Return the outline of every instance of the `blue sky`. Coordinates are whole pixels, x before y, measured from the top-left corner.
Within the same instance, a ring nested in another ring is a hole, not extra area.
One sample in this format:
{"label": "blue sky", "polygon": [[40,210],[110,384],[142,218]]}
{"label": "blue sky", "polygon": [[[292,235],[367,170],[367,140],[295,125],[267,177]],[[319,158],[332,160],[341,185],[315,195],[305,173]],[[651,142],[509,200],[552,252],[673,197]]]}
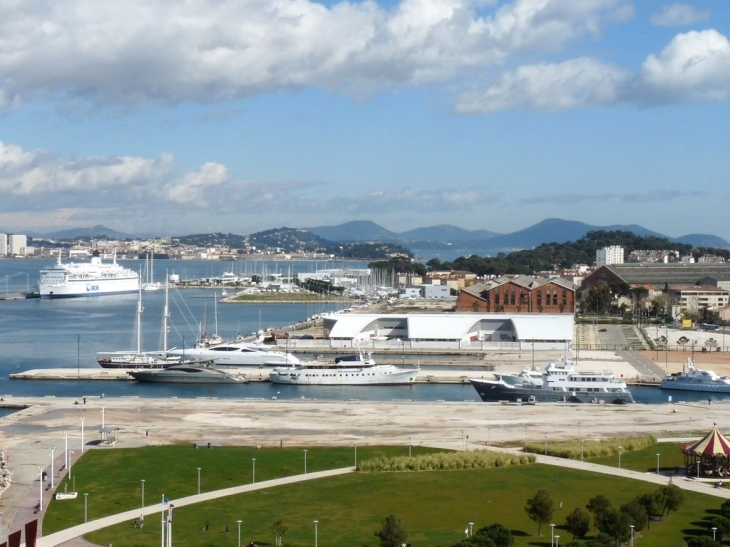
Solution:
{"label": "blue sky", "polygon": [[245,233],[283,226],[308,227],[368,218],[396,232],[437,223],[508,233],[553,216],[600,225],[636,223],[671,236],[708,232],[730,240],[727,218],[730,73],[730,4],[716,1],[684,3],[613,0],[419,0],[315,3],[308,0],[131,0],[46,2],[0,3],[0,230],[20,232],[102,224],[123,232],[153,232],[172,235],[217,231]]}

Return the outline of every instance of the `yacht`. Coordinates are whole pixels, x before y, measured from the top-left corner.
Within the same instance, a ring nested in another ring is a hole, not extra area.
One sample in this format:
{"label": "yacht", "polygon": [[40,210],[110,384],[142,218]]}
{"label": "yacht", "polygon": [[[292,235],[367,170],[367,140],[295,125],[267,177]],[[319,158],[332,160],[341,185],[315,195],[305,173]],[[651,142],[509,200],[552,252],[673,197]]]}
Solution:
{"label": "yacht", "polygon": [[308,385],[403,385],[413,384],[420,372],[419,367],[407,368],[401,368],[391,365],[377,365],[369,353],[366,359],[361,352],[357,355],[337,358],[332,362],[307,361],[292,366],[275,368],[269,375],[270,382],[277,384]]}
{"label": "yacht", "polygon": [[179,364],[160,370],[140,370],[130,371],[129,374],[136,380],[142,382],[186,384],[222,384],[247,383],[248,380],[245,375],[233,375],[210,366],[205,365],[185,364]]}
{"label": "yacht", "polygon": [[504,401],[529,403],[542,402],[590,402],[594,403],[607,402],[617,404],[633,403],[633,398],[624,381],[615,378],[611,370],[598,371],[578,370],[572,360],[567,358],[563,361],[550,362],[542,374],[542,381],[536,385],[532,379],[527,378],[521,383],[510,383],[502,379],[491,380],[469,379],[484,402]]}
{"label": "yacht", "polygon": [[289,353],[263,350],[253,344],[242,342],[235,342],[231,343],[222,343],[211,346],[196,347],[184,349],[172,349],[167,351],[167,355],[210,361],[219,366],[256,366],[260,367],[267,366],[295,365],[300,363],[300,359]]}
{"label": "yacht", "polygon": [[89,263],[62,263],[60,251],[57,263],[45,269],[41,270],[38,285],[40,297],[45,299],[133,293],[139,291],[139,278],[137,273],[116,263],[116,253],[112,264],[106,264],[102,262],[99,252],[95,250]]}
{"label": "yacht", "polygon": [[726,376],[721,376],[710,370],[695,369],[693,361],[689,358],[687,365],[687,371],[683,370],[681,373],[669,374],[662,380],[660,387],[664,389],[707,392],[722,393],[730,393],[730,377]]}

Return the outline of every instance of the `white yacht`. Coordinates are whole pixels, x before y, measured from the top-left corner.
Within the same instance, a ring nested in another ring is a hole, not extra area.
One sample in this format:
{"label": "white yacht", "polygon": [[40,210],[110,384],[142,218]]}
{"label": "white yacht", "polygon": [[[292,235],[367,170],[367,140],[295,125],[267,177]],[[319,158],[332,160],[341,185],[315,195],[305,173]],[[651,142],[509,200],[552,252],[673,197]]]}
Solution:
{"label": "white yacht", "polygon": [[270,366],[293,365],[299,364],[300,360],[292,354],[276,351],[263,351],[253,344],[242,342],[234,342],[232,343],[223,343],[211,346],[167,350],[168,355],[184,357],[186,359],[192,359],[210,361],[219,366]]}
{"label": "white yacht", "polygon": [[521,383],[514,384],[501,379],[492,380],[472,379],[470,381],[477,391],[481,399],[486,402],[504,401],[529,403],[540,402],[583,402],[624,404],[633,402],[633,398],[624,381],[616,378],[611,370],[594,371],[588,370],[578,370],[572,360],[568,359],[564,361],[550,362],[542,374],[542,381],[536,385],[533,379],[527,378]]}
{"label": "white yacht", "polygon": [[90,262],[78,263],[71,262],[63,264],[61,260],[61,253],[59,252],[57,263],[40,271],[40,278],[38,284],[40,298],[61,298],[132,293],[139,291],[139,278],[137,273],[116,263],[116,256],[111,264],[103,264],[98,251],[94,251]]}
{"label": "white yacht", "polygon": [[269,374],[270,382],[278,384],[305,385],[404,385],[413,384],[421,370],[417,367],[409,368],[401,368],[391,365],[377,365],[370,354],[367,359],[360,353],[356,355],[338,358],[333,362],[324,362],[314,361],[302,362],[293,366],[276,368]]}
{"label": "white yacht", "polygon": [[166,368],[162,370],[144,370],[130,371],[129,374],[138,381],[143,382],[185,384],[220,384],[247,383],[248,380],[245,375],[233,375],[210,366],[189,364],[181,364]]}
{"label": "white yacht", "polygon": [[695,369],[693,361],[689,358],[687,365],[687,371],[683,370],[681,373],[669,374],[662,380],[660,387],[664,389],[707,392],[722,393],[730,393],[730,377],[726,376],[721,376],[710,370]]}

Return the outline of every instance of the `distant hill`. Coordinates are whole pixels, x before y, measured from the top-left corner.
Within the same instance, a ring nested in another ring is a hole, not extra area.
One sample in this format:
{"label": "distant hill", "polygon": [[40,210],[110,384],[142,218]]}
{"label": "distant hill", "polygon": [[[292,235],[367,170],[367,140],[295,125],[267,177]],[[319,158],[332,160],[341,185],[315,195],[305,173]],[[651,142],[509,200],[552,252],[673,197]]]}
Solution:
{"label": "distant hill", "polygon": [[306,228],[307,231],[326,240],[334,242],[394,242],[398,241],[398,234],[387,229],[371,221],[351,221],[339,225],[331,226],[323,226],[310,228]]}
{"label": "distant hill", "polygon": [[102,225],[95,225],[97,226],[82,228],[72,228],[45,234],[41,236],[50,239],[75,239],[83,237],[95,237],[106,236],[110,239],[129,239],[133,237],[131,235],[116,231]]}
{"label": "distant hill", "polygon": [[698,247],[729,249],[730,247],[727,241],[717,236],[705,234],[690,234],[673,239],[673,241],[690,244],[696,247]]}
{"label": "distant hill", "polygon": [[437,225],[431,227],[419,228],[403,232],[399,234],[403,241],[421,241],[426,242],[431,241],[452,242],[483,241],[493,238],[502,234],[483,230],[468,230],[451,225]]}

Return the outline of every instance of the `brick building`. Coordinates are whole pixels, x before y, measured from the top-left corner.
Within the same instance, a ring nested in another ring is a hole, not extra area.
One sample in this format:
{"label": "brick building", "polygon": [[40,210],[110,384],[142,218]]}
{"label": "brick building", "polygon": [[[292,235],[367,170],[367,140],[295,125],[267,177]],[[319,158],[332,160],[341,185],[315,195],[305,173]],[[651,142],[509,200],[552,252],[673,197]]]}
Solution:
{"label": "brick building", "polygon": [[575,307],[575,288],[571,282],[560,278],[547,279],[518,275],[516,276],[506,276],[493,280],[486,284],[476,284],[461,290],[458,296],[455,309],[460,312],[479,312],[486,313],[495,312],[518,313],[574,313]]}

